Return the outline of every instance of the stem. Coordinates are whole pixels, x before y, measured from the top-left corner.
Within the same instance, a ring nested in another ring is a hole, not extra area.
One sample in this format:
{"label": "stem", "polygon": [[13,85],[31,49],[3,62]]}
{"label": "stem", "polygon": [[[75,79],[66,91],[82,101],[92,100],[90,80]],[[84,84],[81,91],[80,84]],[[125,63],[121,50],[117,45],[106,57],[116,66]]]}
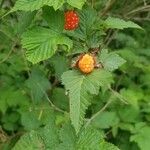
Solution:
{"label": "stem", "polygon": [[0,64],[3,63],[8,59],[9,59],[9,58],[13,51],[16,44],[17,43],[14,43],[11,48],[9,52],[5,58],[0,61]]}
{"label": "stem", "polygon": [[117,0],[108,0],[108,2],[107,2],[105,7],[101,15],[101,16],[105,16],[111,8],[116,1]]}
{"label": "stem", "polygon": [[121,95],[117,92],[111,88],[109,86],[109,90],[122,102],[126,104],[128,104],[127,100],[126,100],[121,96],[123,95]]}
{"label": "stem", "polygon": [[66,113],[67,112],[63,110],[54,105],[50,99],[49,98],[46,92],[41,88],[40,84],[37,83],[40,88],[48,101],[53,109],[58,111],[62,113]]}
{"label": "stem", "polygon": [[99,115],[110,105],[113,100],[113,99],[110,98],[106,104],[104,105],[102,109],[101,109],[89,119],[85,125],[85,129],[88,125],[89,126],[90,123]]}

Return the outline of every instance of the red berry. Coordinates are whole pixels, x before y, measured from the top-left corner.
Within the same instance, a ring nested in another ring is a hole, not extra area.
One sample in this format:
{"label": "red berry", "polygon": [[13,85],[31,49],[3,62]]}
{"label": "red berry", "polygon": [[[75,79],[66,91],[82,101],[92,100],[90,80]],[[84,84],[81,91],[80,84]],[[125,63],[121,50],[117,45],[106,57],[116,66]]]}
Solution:
{"label": "red berry", "polygon": [[77,28],[79,24],[79,19],[78,14],[74,11],[73,10],[65,12],[65,27],[64,25],[65,30],[73,30]]}

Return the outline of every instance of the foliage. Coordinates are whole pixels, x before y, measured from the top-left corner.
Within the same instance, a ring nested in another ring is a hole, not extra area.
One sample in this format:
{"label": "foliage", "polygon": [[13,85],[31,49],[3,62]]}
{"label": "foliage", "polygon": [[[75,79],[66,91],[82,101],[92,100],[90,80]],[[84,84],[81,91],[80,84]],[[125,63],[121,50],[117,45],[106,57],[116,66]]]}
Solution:
{"label": "foliage", "polygon": [[[149,24],[149,14],[148,10],[150,2],[141,0],[137,1],[124,0],[120,1],[106,0],[97,1],[89,0],[54,0],[56,1],[48,0],[0,0],[0,86],[0,149],[5,150],[27,150],[98,150],[149,150],[150,132],[150,108],[149,104],[150,94],[150,48],[149,37],[150,33]],[[79,18],[79,25],[77,29],[71,31],[64,29],[64,13],[68,10],[74,10]],[[85,53],[89,53],[93,57],[95,68],[91,73],[87,74],[82,73],[77,64]]]}

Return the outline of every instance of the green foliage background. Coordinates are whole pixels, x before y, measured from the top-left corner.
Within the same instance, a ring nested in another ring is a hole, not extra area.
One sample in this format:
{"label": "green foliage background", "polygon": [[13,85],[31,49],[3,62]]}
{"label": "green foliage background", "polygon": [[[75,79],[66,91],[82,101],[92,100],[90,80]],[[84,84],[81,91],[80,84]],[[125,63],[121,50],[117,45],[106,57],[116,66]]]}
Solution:
{"label": "green foliage background", "polygon": [[[150,150],[150,57],[150,2],[147,0],[117,0],[58,0],[0,0],[0,150],[103,150]],[[77,69],[71,67],[72,62],[76,60],[78,55],[94,50],[99,50],[97,54],[97,62],[101,63],[103,68],[94,70],[91,74],[87,75],[83,74]],[[80,23],[78,29],[71,31],[64,31],[64,11],[73,9],[76,11],[80,18]]]}

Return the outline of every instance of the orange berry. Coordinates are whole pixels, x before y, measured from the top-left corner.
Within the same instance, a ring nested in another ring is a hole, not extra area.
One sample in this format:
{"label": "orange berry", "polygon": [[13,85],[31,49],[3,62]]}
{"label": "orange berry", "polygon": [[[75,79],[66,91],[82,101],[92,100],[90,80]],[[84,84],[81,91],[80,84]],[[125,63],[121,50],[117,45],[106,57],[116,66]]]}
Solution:
{"label": "orange berry", "polygon": [[85,56],[84,54],[80,60],[79,59],[78,66],[81,71],[82,72],[87,74],[93,71],[93,70],[95,66],[95,61],[93,56],[89,54],[85,54]]}

